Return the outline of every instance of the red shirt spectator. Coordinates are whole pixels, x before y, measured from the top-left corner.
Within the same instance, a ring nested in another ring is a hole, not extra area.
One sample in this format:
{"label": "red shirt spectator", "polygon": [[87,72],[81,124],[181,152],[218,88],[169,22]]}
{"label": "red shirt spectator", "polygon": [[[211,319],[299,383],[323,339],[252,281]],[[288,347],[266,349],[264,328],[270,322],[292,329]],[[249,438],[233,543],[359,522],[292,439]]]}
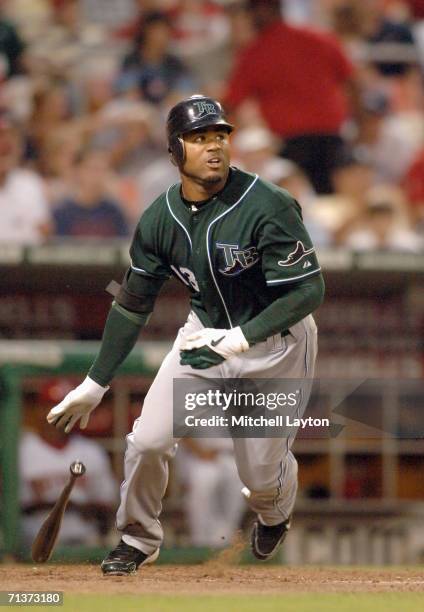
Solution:
{"label": "red shirt spectator", "polygon": [[416,207],[422,207],[424,204],[424,151],[423,149],[415,159],[406,176],[405,181],[405,189],[409,202]]}
{"label": "red shirt spectator", "polygon": [[336,39],[332,36],[307,29],[290,26],[281,21],[276,21],[263,30],[255,40],[245,49],[241,51],[229,83],[226,101],[229,107],[236,107],[247,98],[253,98],[258,101],[263,115],[273,132],[280,136],[287,137],[309,134],[321,134],[338,133],[348,111],[344,86],[353,73],[353,68],[343,53]]}
{"label": "red shirt spectator", "polygon": [[415,19],[424,19],[424,0],[406,0],[406,3],[410,8],[412,15]]}
{"label": "red shirt spectator", "polygon": [[228,87],[226,104],[232,109],[248,98],[257,101],[264,118],[273,132],[284,139],[281,155],[293,161],[305,171],[317,193],[332,193],[331,178],[335,162],[342,153],[344,143],[340,134],[340,129],[348,113],[347,85],[353,101],[356,94],[352,78],[353,68],[334,37],[327,34],[288,25],[281,20],[279,0],[248,0],[248,7],[258,31],[257,38],[239,53]]}

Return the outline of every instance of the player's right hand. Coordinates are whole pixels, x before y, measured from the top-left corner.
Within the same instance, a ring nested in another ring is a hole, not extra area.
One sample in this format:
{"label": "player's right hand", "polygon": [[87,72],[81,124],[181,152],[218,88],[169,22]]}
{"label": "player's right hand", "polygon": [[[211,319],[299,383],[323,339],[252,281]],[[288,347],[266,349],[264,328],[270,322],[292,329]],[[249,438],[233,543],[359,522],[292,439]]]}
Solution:
{"label": "player's right hand", "polygon": [[65,433],[69,433],[77,421],[81,418],[80,428],[85,429],[88,423],[90,414],[98,405],[101,401],[109,386],[104,387],[100,385],[87,376],[83,382],[77,387],[68,393],[63,400],[50,411],[47,416],[47,420],[49,424],[54,424],[57,428],[64,429]]}

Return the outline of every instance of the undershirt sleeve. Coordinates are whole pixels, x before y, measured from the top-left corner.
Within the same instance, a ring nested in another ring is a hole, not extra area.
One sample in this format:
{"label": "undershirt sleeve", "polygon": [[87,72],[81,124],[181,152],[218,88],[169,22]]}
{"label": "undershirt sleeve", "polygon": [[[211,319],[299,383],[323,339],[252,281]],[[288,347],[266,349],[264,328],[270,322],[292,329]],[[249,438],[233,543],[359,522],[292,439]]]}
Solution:
{"label": "undershirt sleeve", "polygon": [[155,301],[165,279],[148,276],[144,274],[137,274],[130,268],[125,277],[122,286],[113,303],[107,318],[103,334],[100,350],[89,372],[89,376],[100,385],[105,386],[111,381],[117,370],[132,350],[137,340],[141,330],[147,322],[153,310]]}
{"label": "undershirt sleeve", "polygon": [[137,340],[141,330],[148,318],[148,315],[135,315],[126,310],[114,302],[109,312],[104,329],[100,350],[88,374],[91,379],[103,386],[107,386],[114,376],[118,368],[123,362],[132,350]]}

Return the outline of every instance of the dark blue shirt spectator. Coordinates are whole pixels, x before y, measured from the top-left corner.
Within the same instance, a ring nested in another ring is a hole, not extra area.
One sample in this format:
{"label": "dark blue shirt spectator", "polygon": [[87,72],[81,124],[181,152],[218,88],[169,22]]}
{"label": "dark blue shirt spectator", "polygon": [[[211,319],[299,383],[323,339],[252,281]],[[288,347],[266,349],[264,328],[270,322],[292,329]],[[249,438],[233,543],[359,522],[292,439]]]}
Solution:
{"label": "dark blue shirt spectator", "polygon": [[73,187],[72,192],[58,202],[53,213],[54,233],[59,236],[111,238],[127,236],[129,232],[128,224],[117,200],[112,196],[108,186],[110,175],[109,159],[106,153],[101,151],[86,150],[81,152],[75,161],[72,180]]}
{"label": "dark blue shirt spectator", "polygon": [[140,29],[135,38],[133,51],[124,58],[121,71],[116,84],[117,90],[137,89],[144,99],[154,104],[160,103],[171,93],[175,91],[183,92],[193,89],[194,83],[189,70],[177,57],[169,53],[169,49],[171,38],[171,26],[166,15],[160,12],[152,12],[145,15]]}
{"label": "dark blue shirt spectator", "polygon": [[1,15],[1,5],[0,8],[0,81],[4,78],[8,78],[22,72],[22,57],[25,47],[24,43],[14,25]]}
{"label": "dark blue shirt spectator", "polygon": [[129,229],[127,223],[117,203],[110,199],[105,198],[100,200],[93,206],[89,207],[81,205],[76,201],[69,198],[61,202],[53,214],[56,235],[61,236],[84,237],[124,237],[129,235]]}

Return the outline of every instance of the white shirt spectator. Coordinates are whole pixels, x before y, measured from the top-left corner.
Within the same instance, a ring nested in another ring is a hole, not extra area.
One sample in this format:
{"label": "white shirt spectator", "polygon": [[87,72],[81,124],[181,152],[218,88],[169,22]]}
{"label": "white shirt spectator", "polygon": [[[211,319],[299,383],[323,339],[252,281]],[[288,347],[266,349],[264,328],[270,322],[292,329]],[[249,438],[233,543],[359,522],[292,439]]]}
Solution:
{"label": "white shirt spectator", "polygon": [[[424,121],[420,113],[392,114],[382,119],[376,134],[375,142],[369,143],[360,143],[357,148],[358,152],[372,161],[378,180],[386,182],[397,183],[403,180],[408,169],[421,148],[424,137]],[[396,150],[396,155],[392,154]]]}
{"label": "white shirt spectator", "polygon": [[179,177],[177,169],[170,163],[168,155],[165,157],[161,157],[152,162],[139,173],[138,178],[139,190],[141,194],[141,210],[145,210],[160,194],[167,190],[169,186],[179,181]]}
{"label": "white shirt spectator", "polygon": [[386,251],[412,253],[420,253],[423,249],[423,245],[422,241],[418,235],[410,230],[402,229],[393,229],[386,235],[383,245],[376,235],[372,230],[364,228],[354,232],[346,239],[346,246],[355,251],[377,251],[382,250]]}
{"label": "white shirt spectator", "polygon": [[41,180],[34,172],[24,169],[16,168],[8,174],[4,183],[0,185],[0,243],[39,244],[43,238],[43,226],[46,227],[50,221],[50,215],[43,184]]}

